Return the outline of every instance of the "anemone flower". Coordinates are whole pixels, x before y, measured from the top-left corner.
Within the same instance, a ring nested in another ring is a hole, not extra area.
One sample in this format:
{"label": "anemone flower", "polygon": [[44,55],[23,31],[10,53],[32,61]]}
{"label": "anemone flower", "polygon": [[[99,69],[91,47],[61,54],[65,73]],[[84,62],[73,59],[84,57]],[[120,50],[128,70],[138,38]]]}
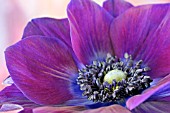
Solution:
{"label": "anemone flower", "polygon": [[25,28],[22,40],[6,49],[5,54],[7,67],[14,83],[0,92],[1,111],[5,111],[23,107],[22,113],[27,112],[40,113],[76,112],[87,113],[132,113],[167,113],[170,109],[170,59],[169,55],[170,51],[170,4],[147,5],[135,7],[128,3],[121,0],[107,0],[102,7],[89,0],[71,0],[68,6],[68,19],[61,19],[43,18],[33,19]]}

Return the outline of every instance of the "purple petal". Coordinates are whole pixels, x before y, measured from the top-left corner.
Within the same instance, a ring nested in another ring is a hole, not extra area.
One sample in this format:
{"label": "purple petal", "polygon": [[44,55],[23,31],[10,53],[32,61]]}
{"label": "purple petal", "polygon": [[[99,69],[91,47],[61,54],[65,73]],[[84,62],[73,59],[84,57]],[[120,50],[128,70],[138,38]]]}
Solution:
{"label": "purple petal", "polygon": [[86,110],[80,113],[131,113],[129,110],[119,105],[112,105],[107,107],[103,107],[96,109]]}
{"label": "purple petal", "polygon": [[[156,99],[155,97],[155,100],[162,101],[169,101],[170,103],[170,96],[164,96],[164,97]],[[169,94],[168,93],[168,95],[169,95]]]}
{"label": "purple petal", "polygon": [[164,97],[166,94],[165,95],[166,91],[168,95],[170,88],[170,75],[169,75],[165,77],[157,83],[157,85],[150,88],[145,91],[141,95],[137,95],[130,98],[126,103],[127,107],[131,110],[133,109],[145,101],[147,101],[148,98],[151,98],[153,100],[152,98],[156,97],[155,96],[161,98],[161,97],[159,97],[159,93],[160,95],[161,96],[161,94],[165,94]]}
{"label": "purple petal", "polygon": [[123,58],[123,54],[126,52],[132,55],[134,59],[134,60],[138,60],[142,59],[143,60],[145,65],[147,65],[152,69],[149,73],[149,75],[153,78],[162,77],[167,75],[170,71],[170,36],[170,31],[169,33],[170,25],[170,4],[161,4],[163,5],[157,4],[159,5],[148,5],[132,8],[131,8],[122,15],[116,18],[114,22],[112,23],[110,32],[111,32],[112,41],[116,55]]}
{"label": "purple petal", "polygon": [[108,0],[103,3],[103,7],[114,17],[116,17],[120,15],[126,11],[128,9],[132,7],[133,7],[133,5],[123,0]]}
{"label": "purple petal", "polygon": [[54,107],[46,106],[44,107],[40,107],[33,110],[33,113],[77,113],[83,110],[85,110],[85,108],[81,106],[74,106],[60,107]]}
{"label": "purple petal", "polygon": [[83,95],[79,95],[79,99],[77,95],[77,98],[74,94],[74,99],[72,99],[68,101],[65,103],[63,103],[67,106],[85,106],[92,105],[95,103],[93,102],[88,100],[87,98],[83,97],[81,96]]}
{"label": "purple petal", "polygon": [[21,91],[31,100],[39,104],[59,104],[64,102],[72,98],[72,96],[69,89],[70,87],[71,78],[70,77],[75,75],[76,73],[77,75],[77,68],[70,52],[66,45],[59,40],[57,39],[45,37],[37,36],[31,36],[33,37],[29,37],[22,40],[16,44],[10,47],[5,51],[7,66],[10,74],[14,82]]}
{"label": "purple petal", "polygon": [[71,36],[72,44],[73,49],[75,53],[79,59],[81,61],[85,64],[87,64],[91,61],[97,59],[101,59],[105,57],[107,53],[111,53],[112,55],[113,51],[112,46],[110,41],[109,32],[110,24],[113,18],[112,16],[101,7],[95,3],[89,0],[71,0],[70,4],[68,6],[68,16],[70,23]]}
{"label": "purple petal", "polygon": [[[32,107],[33,108],[38,106],[38,105],[26,98],[20,90],[13,84],[12,85],[5,88],[1,91],[0,92],[0,101],[1,105],[6,105],[4,104],[9,105],[19,105],[23,107],[24,108]],[[13,110],[11,109],[16,107],[17,106],[10,106],[13,107],[9,110]],[[9,106],[8,108],[10,108]]]}
{"label": "purple petal", "polygon": [[70,32],[70,28],[69,24],[68,19],[61,19],[45,18],[36,18],[38,19],[33,19],[32,21],[28,23],[24,31],[23,38],[30,36],[38,35],[43,36],[52,37],[56,37],[63,41],[64,42],[69,46],[71,46]]}
{"label": "purple petal", "polygon": [[[170,101],[170,79],[166,77],[165,78],[169,80],[169,83],[168,82],[167,85],[160,89],[156,92],[149,98],[150,100],[165,100],[165,101]],[[169,75],[170,76],[170,75]],[[169,85],[168,85],[169,84]]]}
{"label": "purple petal", "polygon": [[143,103],[139,106],[133,110],[131,111],[134,113],[169,113],[170,109],[169,104],[170,106],[170,102],[158,101],[148,101],[150,102],[145,102]]}

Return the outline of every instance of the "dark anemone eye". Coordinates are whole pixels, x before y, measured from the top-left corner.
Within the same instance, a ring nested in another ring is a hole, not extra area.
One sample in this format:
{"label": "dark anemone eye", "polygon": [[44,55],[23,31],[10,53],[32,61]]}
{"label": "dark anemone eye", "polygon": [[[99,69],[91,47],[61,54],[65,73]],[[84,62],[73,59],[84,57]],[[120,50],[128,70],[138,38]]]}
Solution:
{"label": "dark anemone eye", "polygon": [[150,83],[152,82],[151,77],[147,75],[147,71],[151,70],[150,69],[149,67],[145,66],[145,67],[142,65],[143,61],[141,60],[137,61],[133,61],[132,56],[125,53],[123,59],[118,58],[109,54],[107,54],[106,60],[102,61],[93,61],[93,63],[80,70],[79,71],[79,75],[77,79],[77,84],[79,84],[82,91],[84,91],[82,95],[95,102],[116,102],[124,100],[128,97],[131,96],[138,94],[145,89],[149,87],[150,87]]}

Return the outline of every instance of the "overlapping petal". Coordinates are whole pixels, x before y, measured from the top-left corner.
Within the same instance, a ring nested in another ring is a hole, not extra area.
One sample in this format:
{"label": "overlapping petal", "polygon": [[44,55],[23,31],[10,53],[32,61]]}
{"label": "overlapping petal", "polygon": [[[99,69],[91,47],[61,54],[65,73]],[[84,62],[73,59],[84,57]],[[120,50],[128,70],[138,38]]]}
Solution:
{"label": "overlapping petal", "polygon": [[[129,109],[131,110],[133,109],[145,101],[146,101],[146,99],[147,101],[153,100],[151,101],[155,100],[159,100],[157,101],[161,100],[161,96],[163,99],[163,97],[170,96],[170,92],[169,94],[170,88],[170,75],[167,76],[158,82],[157,85],[152,87],[148,89],[143,93],[141,95],[137,95],[132,97],[128,100],[126,104]],[[148,99],[150,100],[147,100],[147,98]]]}
{"label": "overlapping petal", "polygon": [[81,61],[85,64],[89,64],[91,60],[92,61],[97,59],[101,59],[107,56],[105,55],[108,53],[114,54],[113,53],[113,51],[112,46],[110,41],[109,30],[111,22],[113,18],[108,12],[101,7],[95,3],[89,0],[71,0],[70,4],[68,5],[68,9],[67,11],[70,24],[71,36],[72,46],[75,53],[79,59]]}
{"label": "overlapping petal", "polygon": [[133,59],[138,60],[142,59],[146,65],[147,65],[152,69],[149,73],[149,75],[153,78],[162,77],[167,75],[170,71],[170,40],[170,31],[169,33],[170,25],[170,4],[158,4],[156,5],[148,5],[137,7],[131,8],[122,15],[116,18],[114,22],[112,24],[110,32],[111,33],[112,41],[114,47],[115,53],[118,57],[123,57],[124,52],[127,52],[133,56]]}
{"label": "overlapping petal", "polygon": [[124,0],[108,0],[103,3],[103,7],[114,17],[116,17],[120,15],[126,11],[128,9],[132,7],[133,7],[133,5],[129,3]]}
{"label": "overlapping petal", "polygon": [[168,92],[168,96],[165,96],[154,100],[163,101],[170,101],[170,97]]}
{"label": "overlapping petal", "polygon": [[133,110],[132,109],[132,113],[151,113],[149,112],[156,113],[168,113],[170,110],[170,106],[169,108],[170,102],[162,101],[148,101],[150,102],[145,102],[143,103],[139,106]]}
{"label": "overlapping petal", "polygon": [[8,107],[8,111],[9,110],[13,110],[12,107],[12,105],[20,105],[24,108],[34,108],[40,106],[38,105],[26,98],[20,90],[13,84],[12,85],[5,88],[0,92],[0,106],[4,105],[8,105],[6,104],[11,105],[11,109],[10,108],[10,106]]}
{"label": "overlapping petal", "polygon": [[99,109],[94,109],[82,111],[81,113],[131,113],[129,110],[119,105],[110,105],[112,106],[97,108]]}
{"label": "overlapping petal", "polygon": [[46,18],[36,18],[38,19],[33,19],[33,20],[29,22],[25,28],[23,35],[23,38],[25,38],[29,36],[33,36],[35,35],[51,37],[56,37],[63,41],[64,42],[69,46],[71,46],[70,32],[70,28],[69,24],[68,19],[62,19]]}
{"label": "overlapping petal", "polygon": [[16,44],[10,47],[5,51],[7,66],[10,74],[14,82],[21,91],[31,100],[39,104],[57,104],[62,103],[72,98],[69,88],[70,82],[71,84],[70,76],[73,76],[76,72],[77,74],[77,69],[71,52],[69,50],[67,46],[58,39],[46,37],[36,36],[31,36],[33,37],[29,37],[22,40]]}
{"label": "overlapping petal", "polygon": [[85,107],[79,106],[74,106],[60,107],[54,107],[47,106],[43,107],[40,107],[33,110],[33,113],[79,113],[83,110],[85,110]]}

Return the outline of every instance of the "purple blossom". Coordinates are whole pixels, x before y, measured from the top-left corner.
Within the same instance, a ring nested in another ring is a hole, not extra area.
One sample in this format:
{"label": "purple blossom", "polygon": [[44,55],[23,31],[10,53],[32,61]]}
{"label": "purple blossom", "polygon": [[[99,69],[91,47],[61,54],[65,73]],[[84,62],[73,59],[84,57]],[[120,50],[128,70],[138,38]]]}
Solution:
{"label": "purple blossom", "polygon": [[48,112],[52,113],[65,112],[98,113],[106,112],[109,113],[147,113],[151,112],[158,113],[164,113],[169,111],[170,97],[170,59],[169,55],[170,51],[170,12],[170,4],[145,5],[143,6],[134,7],[130,4],[121,0],[107,0],[102,7],[89,0],[71,0],[67,9],[68,15],[68,19],[38,18],[33,20],[27,24],[23,34],[22,40],[6,49],[5,54],[7,67],[14,83],[0,92],[1,111],[13,110],[19,105],[23,107],[23,110],[19,113],[44,113]]}

